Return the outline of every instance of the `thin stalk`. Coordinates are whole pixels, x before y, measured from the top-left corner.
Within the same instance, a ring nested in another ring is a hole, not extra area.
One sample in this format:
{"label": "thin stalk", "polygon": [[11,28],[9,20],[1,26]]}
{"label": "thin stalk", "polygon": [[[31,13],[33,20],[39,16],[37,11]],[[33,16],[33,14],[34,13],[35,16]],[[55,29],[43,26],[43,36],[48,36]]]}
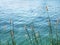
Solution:
{"label": "thin stalk", "polygon": [[57,45],[58,45],[58,34],[57,27],[59,23],[59,18],[56,23],[56,37]]}
{"label": "thin stalk", "polygon": [[26,32],[28,38],[30,42],[30,45],[32,45],[32,42],[28,31],[26,27],[26,26],[25,24],[24,29]]}
{"label": "thin stalk", "polygon": [[[48,16],[48,20],[49,30],[50,28],[49,32],[50,42],[51,44],[49,45],[53,45],[53,42],[52,37],[53,39],[52,32],[52,28],[50,18],[48,14]],[[48,12],[48,6],[46,6],[46,8],[47,14]]]}
{"label": "thin stalk", "polygon": [[37,38],[40,38],[38,39],[39,45],[42,45],[42,42],[40,32],[38,30],[37,34]]}
{"label": "thin stalk", "polygon": [[52,33],[52,29],[50,19],[49,20],[49,29],[50,29],[49,33],[51,45],[53,45],[53,42],[52,37],[53,39]]}
{"label": "thin stalk", "polygon": [[7,26],[5,24],[4,27],[4,31],[6,31]]}
{"label": "thin stalk", "polygon": [[[12,44],[15,45],[16,45],[16,43],[14,39],[14,26],[11,19],[10,21],[10,27],[11,25],[10,29],[10,33],[12,41]],[[11,26],[13,25],[13,27]],[[13,30],[11,29],[13,28]]]}
{"label": "thin stalk", "polygon": [[38,42],[35,31],[34,30],[33,26],[31,26],[32,32],[34,37],[35,43],[35,45],[39,45]]}

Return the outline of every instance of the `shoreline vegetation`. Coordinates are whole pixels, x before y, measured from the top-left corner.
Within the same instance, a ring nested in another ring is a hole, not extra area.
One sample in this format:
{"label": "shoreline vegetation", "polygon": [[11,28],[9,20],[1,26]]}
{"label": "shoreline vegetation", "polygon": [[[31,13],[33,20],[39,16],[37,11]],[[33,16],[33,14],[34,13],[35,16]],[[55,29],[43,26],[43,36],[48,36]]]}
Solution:
{"label": "shoreline vegetation", "polygon": [[[30,25],[31,32],[31,34],[27,28],[27,25],[24,25],[25,38],[26,39],[18,44],[17,44],[17,40],[16,42],[15,37],[14,27],[14,23],[10,18],[10,32],[9,30],[10,39],[6,39],[8,40],[3,44],[1,43],[3,43],[1,39],[0,40],[0,45],[56,45],[60,45],[59,35],[58,28],[59,23],[59,19],[56,20],[56,23],[54,27],[55,27],[54,31],[55,29],[55,33],[56,37],[54,39],[53,35],[54,37],[53,32],[52,25],[49,14],[48,13],[48,6],[46,6],[46,9],[48,17],[48,30],[47,34],[48,32],[48,37],[45,38],[45,39],[41,37],[41,32],[40,34],[41,31],[40,30],[36,32],[34,26],[35,25]],[[4,30],[6,30],[6,26],[4,26]],[[19,41],[19,40],[18,39],[18,41]],[[44,40],[46,41],[43,41]]]}

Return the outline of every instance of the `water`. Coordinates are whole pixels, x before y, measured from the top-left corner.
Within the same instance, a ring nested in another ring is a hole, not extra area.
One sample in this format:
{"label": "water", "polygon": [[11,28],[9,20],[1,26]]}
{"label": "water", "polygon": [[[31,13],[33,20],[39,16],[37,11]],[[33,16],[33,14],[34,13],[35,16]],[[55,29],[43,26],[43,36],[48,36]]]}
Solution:
{"label": "water", "polygon": [[[24,34],[25,36],[24,27],[25,23],[28,27],[29,32],[31,29],[30,30],[30,25],[34,25],[35,29],[36,30],[41,32],[42,37],[46,37],[48,34],[48,25],[47,18],[49,14],[52,24],[56,24],[55,23],[58,18],[60,18],[60,5],[59,7],[60,3],[60,0],[29,0],[31,1],[27,0],[26,1],[22,0],[22,1],[17,0],[13,1],[15,0],[8,1],[6,0],[4,3],[4,0],[2,0],[0,3],[0,38],[3,42],[4,44],[5,42],[5,41],[10,39],[10,33],[9,35],[10,25],[10,21],[9,21],[11,18],[14,23],[14,24],[15,38],[17,39],[15,39],[17,43],[18,44],[23,41],[25,40]],[[48,13],[46,10],[46,5],[48,5]],[[4,27],[6,24],[6,29],[4,29]],[[22,3],[22,7],[21,5]],[[5,5],[5,3],[6,3],[6,4]],[[10,6],[10,4],[11,4],[11,5]],[[19,6],[20,6],[20,7],[19,8]],[[18,42],[18,40],[19,40],[19,41]]]}

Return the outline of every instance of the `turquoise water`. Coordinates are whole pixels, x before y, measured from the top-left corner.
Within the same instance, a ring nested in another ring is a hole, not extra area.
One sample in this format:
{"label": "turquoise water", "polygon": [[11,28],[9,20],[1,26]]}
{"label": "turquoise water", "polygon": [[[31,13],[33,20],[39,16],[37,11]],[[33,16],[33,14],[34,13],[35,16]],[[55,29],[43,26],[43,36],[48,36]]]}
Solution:
{"label": "turquoise water", "polygon": [[[0,40],[4,43],[8,40],[10,40],[10,36],[9,32],[10,28],[10,21],[9,21],[11,18],[14,24],[15,38],[15,39],[17,43],[17,45],[22,42],[23,43],[24,44],[20,44],[22,45],[26,44],[24,43],[23,42],[25,42],[26,37],[25,36],[24,25],[26,24],[29,31],[30,32],[31,31],[30,26],[30,25],[34,25],[34,28],[36,32],[39,31],[40,31],[40,33],[43,38],[48,36],[48,23],[47,18],[49,14],[52,24],[52,26],[55,24],[57,19],[60,18],[60,0],[29,0],[23,1],[25,0],[19,1],[21,0],[14,0],[16,1],[12,0],[7,2],[7,0],[4,2],[4,0],[1,1],[2,0],[0,0],[1,2],[0,3]],[[48,6],[48,13],[46,10],[46,6]],[[56,27],[53,27],[53,31],[55,31],[54,28]],[[26,41],[28,45],[28,43],[30,42]],[[55,34],[55,32],[52,33]],[[4,28],[5,27],[7,28]],[[55,38],[55,35],[54,36]]]}

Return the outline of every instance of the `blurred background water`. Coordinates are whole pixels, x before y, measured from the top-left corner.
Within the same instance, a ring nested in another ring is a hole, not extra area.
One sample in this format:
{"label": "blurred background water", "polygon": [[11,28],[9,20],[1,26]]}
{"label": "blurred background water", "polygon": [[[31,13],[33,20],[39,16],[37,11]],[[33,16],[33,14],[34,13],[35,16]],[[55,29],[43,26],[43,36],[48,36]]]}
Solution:
{"label": "blurred background water", "polygon": [[[0,0],[0,40],[4,41],[3,42],[4,44],[6,40],[10,40],[9,32],[10,28],[10,21],[9,21],[11,18],[14,24],[15,38],[17,39],[15,39],[17,43],[18,44],[23,41],[25,40],[24,34],[25,36],[24,28],[25,23],[28,27],[27,27],[29,31],[31,30],[30,27],[30,25],[34,25],[34,29],[37,31],[40,31],[42,36],[42,37],[46,37],[48,34],[48,25],[47,18],[49,14],[52,24],[56,24],[55,23],[58,18],[60,18],[60,0]],[[46,6],[48,6],[48,14],[46,11]],[[4,27],[6,24],[6,28],[4,31]]]}

